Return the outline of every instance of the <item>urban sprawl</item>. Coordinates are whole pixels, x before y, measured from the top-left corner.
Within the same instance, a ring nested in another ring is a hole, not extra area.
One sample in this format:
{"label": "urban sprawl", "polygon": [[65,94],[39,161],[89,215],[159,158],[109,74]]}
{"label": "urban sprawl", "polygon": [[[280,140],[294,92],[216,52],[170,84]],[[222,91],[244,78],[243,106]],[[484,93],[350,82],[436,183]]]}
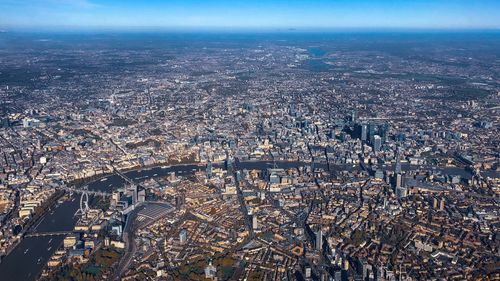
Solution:
{"label": "urban sprawl", "polygon": [[[123,39],[117,44],[98,38],[85,43],[62,37],[38,42],[36,48],[1,49],[0,62],[0,269],[26,240],[43,241],[48,257],[36,256],[40,270],[25,278],[50,280],[496,280],[500,278],[500,248],[499,225],[500,166],[499,159],[500,65],[497,57],[475,45],[457,46],[453,43],[411,43],[396,38],[394,45],[378,45],[365,38],[354,40],[306,40],[234,39],[166,40],[142,38]],[[69,228],[47,229],[43,227],[59,209],[72,205]],[[27,247],[23,255],[33,255]]]}

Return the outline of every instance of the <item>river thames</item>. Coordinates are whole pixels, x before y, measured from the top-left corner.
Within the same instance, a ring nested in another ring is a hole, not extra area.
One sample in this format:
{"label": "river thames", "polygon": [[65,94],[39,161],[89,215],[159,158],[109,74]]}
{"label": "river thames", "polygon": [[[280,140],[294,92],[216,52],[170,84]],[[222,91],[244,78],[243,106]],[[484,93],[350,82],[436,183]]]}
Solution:
{"label": "river thames", "polygon": [[[50,237],[34,237],[24,238],[18,246],[7,256],[0,262],[0,279],[11,281],[31,281],[37,278],[52,255],[61,246],[64,236],[52,236]],[[77,221],[75,214],[79,207],[79,200],[78,196],[75,195],[69,200],[59,204],[44,216],[34,230],[35,233],[43,232],[72,231]],[[195,171],[204,170],[204,166],[192,164],[188,165],[181,165],[153,168],[126,172],[125,175],[134,180],[140,181],[149,178],[168,176],[171,172],[175,172],[179,176],[191,174]],[[102,191],[111,191],[124,185],[126,181],[119,176],[114,174],[92,182],[88,184],[89,190]],[[257,161],[255,162],[237,162],[237,169],[264,169],[273,167],[274,163],[267,161]],[[459,175],[463,177],[470,177],[470,173],[461,168],[447,167],[445,168],[436,168],[445,174],[455,175]],[[303,166],[307,164],[300,162],[275,162],[279,168],[289,168]],[[360,169],[360,166],[346,165],[339,165],[330,167],[333,170],[353,170]],[[487,176],[498,177],[499,172],[491,172]],[[315,167],[327,168],[326,164],[315,164]],[[415,168],[408,165],[403,165],[403,170]]]}

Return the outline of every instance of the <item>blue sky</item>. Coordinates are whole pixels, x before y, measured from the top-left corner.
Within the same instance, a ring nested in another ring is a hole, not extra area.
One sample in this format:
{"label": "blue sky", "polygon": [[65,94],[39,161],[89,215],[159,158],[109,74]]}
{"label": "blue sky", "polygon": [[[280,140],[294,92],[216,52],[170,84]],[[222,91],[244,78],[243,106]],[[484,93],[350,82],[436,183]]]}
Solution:
{"label": "blue sky", "polygon": [[134,27],[198,28],[213,28],[217,27],[232,28],[389,28],[460,29],[500,29],[500,0],[328,0],[187,0],[0,0],[0,27],[26,27],[31,28],[56,27],[68,28],[75,27],[115,27],[119,28]]}

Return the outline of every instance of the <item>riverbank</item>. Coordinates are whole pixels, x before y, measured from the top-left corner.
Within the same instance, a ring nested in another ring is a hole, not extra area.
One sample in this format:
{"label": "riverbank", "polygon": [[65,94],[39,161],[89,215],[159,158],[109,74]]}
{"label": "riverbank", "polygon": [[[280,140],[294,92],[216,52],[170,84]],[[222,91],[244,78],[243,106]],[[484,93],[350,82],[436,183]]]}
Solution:
{"label": "riverbank", "polygon": [[25,236],[35,225],[35,229],[37,225],[41,221],[48,211],[50,211],[65,194],[65,191],[56,191],[45,203],[38,207],[34,210],[35,215],[27,222],[23,229],[18,235],[17,241],[6,251],[6,254],[0,257],[0,263],[3,258],[7,256],[21,243]]}
{"label": "riverbank", "polygon": [[[39,237],[37,238],[24,238],[20,243],[0,264],[0,274],[1,278],[9,281],[26,280],[30,281],[35,279],[40,273],[55,249],[48,251],[50,237]],[[66,201],[55,208],[54,213],[44,215],[37,231],[43,232],[60,231],[72,231],[77,220],[73,216],[79,206],[79,202],[73,197],[73,201]],[[156,165],[148,167],[141,167],[137,169],[122,172],[132,179],[141,179],[152,178],[168,176],[172,171],[181,174],[187,174],[202,170],[206,163],[195,162],[193,163],[184,163],[172,165]],[[265,169],[274,167],[275,163],[280,168],[296,168],[301,166],[310,165],[305,163],[296,161],[236,161],[236,165],[238,170],[247,169]],[[111,190],[126,183],[121,177],[115,174],[111,174],[95,178],[88,178],[83,185],[88,185],[89,190]],[[348,165],[330,165],[330,169],[336,170],[351,169],[360,169],[359,165],[346,164]],[[448,173],[453,174],[466,171],[460,168],[434,167]],[[53,244],[62,242],[63,236],[54,238]],[[403,170],[418,168],[407,165],[403,165]],[[326,168],[326,165],[320,165],[314,164],[318,167],[322,167]],[[19,264],[26,265],[26,267],[18,267]],[[218,163],[214,163],[214,166],[218,166],[222,163]],[[108,179],[105,181],[100,181],[104,178]]]}

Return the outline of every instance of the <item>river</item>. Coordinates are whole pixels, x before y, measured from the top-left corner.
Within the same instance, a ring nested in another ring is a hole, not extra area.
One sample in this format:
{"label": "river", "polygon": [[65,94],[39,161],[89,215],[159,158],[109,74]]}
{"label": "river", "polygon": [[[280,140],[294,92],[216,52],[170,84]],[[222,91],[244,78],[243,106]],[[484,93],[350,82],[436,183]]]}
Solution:
{"label": "river", "polygon": [[[34,237],[26,238],[7,256],[0,262],[0,280],[13,281],[30,281],[35,280],[41,272],[44,266],[53,254],[60,246],[64,238],[63,236],[53,236],[51,237]],[[69,200],[60,204],[52,211],[46,214],[37,226],[34,231],[39,232],[71,231],[76,223],[77,219],[74,215],[79,207],[79,197],[74,197]],[[130,171],[125,173],[128,177],[134,180],[143,180],[147,178],[166,176],[175,171],[177,175],[186,175],[204,168],[197,165],[176,165],[178,166],[158,167],[134,171]],[[89,190],[110,191],[124,185],[125,181],[118,175],[105,176],[104,180],[97,180],[88,184]],[[273,167],[273,163],[268,161],[251,161],[247,162],[237,162],[238,169],[263,169]],[[437,168],[442,172],[448,174],[466,176],[471,173],[459,168],[447,168]],[[296,162],[275,162],[279,168],[289,168],[302,166],[306,163]],[[352,170],[359,169],[359,166],[347,165],[337,165],[331,169],[338,170]],[[315,167],[327,168],[326,164],[315,164]],[[416,168],[408,165],[403,165],[404,170]],[[492,175],[498,177],[498,172],[493,172]]]}
{"label": "river", "polygon": [[[0,280],[11,281],[32,281],[36,279],[54,252],[61,246],[64,236],[52,236],[50,237],[34,237],[24,238],[18,246],[7,256],[0,262]],[[79,207],[79,196],[75,196],[69,200],[58,205],[45,215],[34,230],[35,233],[43,232],[72,231],[77,221],[77,217],[74,216]],[[145,170],[132,171],[125,173],[131,179],[139,180],[153,177],[168,176],[172,171],[179,175],[188,174],[203,167],[195,165],[181,165],[163,168],[159,167]],[[89,190],[109,191],[124,185],[125,181],[119,175],[111,175],[104,178],[107,180],[97,180],[88,184]]]}

